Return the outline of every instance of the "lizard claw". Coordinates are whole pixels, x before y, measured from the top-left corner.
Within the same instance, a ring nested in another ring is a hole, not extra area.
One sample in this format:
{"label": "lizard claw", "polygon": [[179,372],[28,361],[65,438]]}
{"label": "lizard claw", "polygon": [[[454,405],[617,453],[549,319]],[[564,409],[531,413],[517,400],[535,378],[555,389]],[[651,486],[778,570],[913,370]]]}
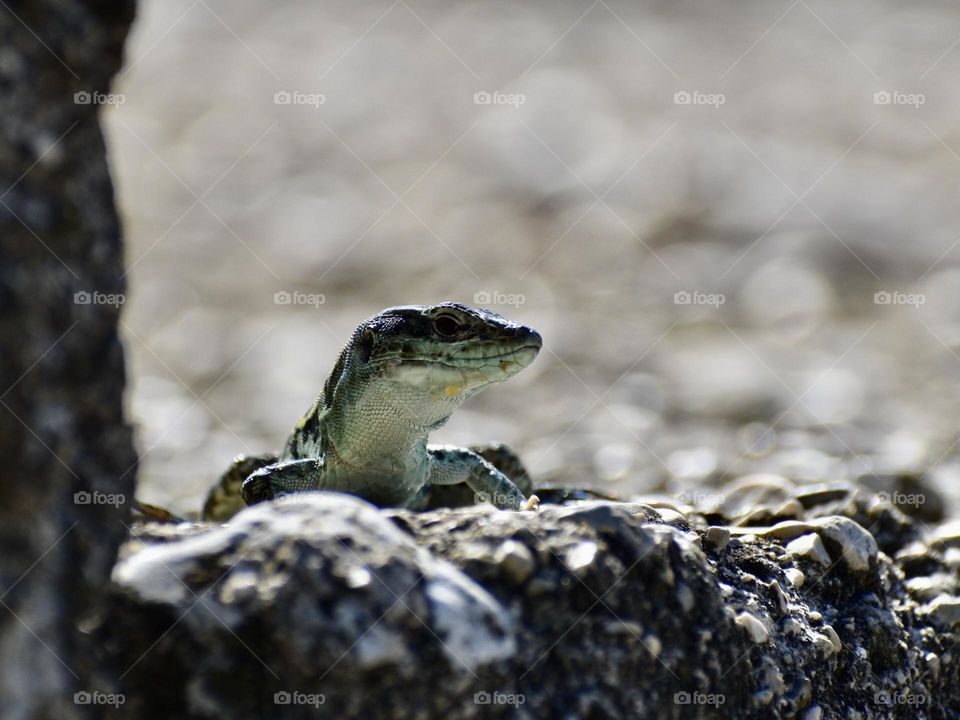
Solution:
{"label": "lizard claw", "polygon": [[540,500],[538,496],[532,494],[525,502],[521,509],[525,510],[538,511],[540,504]]}

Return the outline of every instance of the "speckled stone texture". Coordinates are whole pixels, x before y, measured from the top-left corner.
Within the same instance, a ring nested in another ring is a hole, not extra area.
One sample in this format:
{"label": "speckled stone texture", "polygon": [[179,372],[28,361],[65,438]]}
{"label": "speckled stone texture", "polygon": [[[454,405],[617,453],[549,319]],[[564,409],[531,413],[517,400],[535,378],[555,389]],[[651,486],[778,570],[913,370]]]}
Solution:
{"label": "speckled stone texture", "polygon": [[[107,621],[97,632],[105,668],[115,667],[127,699],[119,717],[556,718],[842,718],[849,720],[958,717],[960,698],[955,647],[958,637],[957,529],[947,524],[932,536],[891,504],[849,482],[815,495],[781,482],[776,487],[806,500],[792,504],[789,517],[765,526],[740,526],[714,508],[593,501],[521,513],[498,511],[486,506],[428,511],[379,510],[351,496],[313,492],[246,509],[229,524],[139,525],[122,551]],[[766,503],[756,479],[731,486],[731,497],[749,486],[757,509]],[[771,508],[786,512],[778,495]]]}
{"label": "speckled stone texture", "polygon": [[134,1],[8,0],[0,9],[0,375],[0,454],[2,458],[0,518],[0,711],[4,718],[71,718],[103,709],[74,704],[74,693],[103,686],[105,680],[95,677],[87,638],[80,630],[100,605],[128,513],[123,501],[133,498],[136,463],[131,431],[123,419],[124,359],[118,335],[118,301],[105,304],[124,292],[120,231],[96,104],[75,102],[75,93],[105,93],[121,63],[123,43],[134,14]]}

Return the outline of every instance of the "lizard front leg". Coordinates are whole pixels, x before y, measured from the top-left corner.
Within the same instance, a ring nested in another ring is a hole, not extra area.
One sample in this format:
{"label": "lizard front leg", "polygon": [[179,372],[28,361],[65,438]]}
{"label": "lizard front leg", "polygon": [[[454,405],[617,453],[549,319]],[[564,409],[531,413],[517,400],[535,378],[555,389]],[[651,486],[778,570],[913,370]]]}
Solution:
{"label": "lizard front leg", "polygon": [[241,487],[242,498],[248,505],[282,496],[286,494],[318,489],[321,487],[321,476],[323,468],[323,460],[318,457],[278,462],[259,469],[246,478]]}
{"label": "lizard front leg", "polygon": [[523,493],[509,478],[478,454],[468,449],[450,446],[432,446],[428,448],[431,464],[428,482],[435,486],[465,483],[475,492],[478,501],[485,500],[502,509],[535,509],[540,501],[534,494],[528,499]]}

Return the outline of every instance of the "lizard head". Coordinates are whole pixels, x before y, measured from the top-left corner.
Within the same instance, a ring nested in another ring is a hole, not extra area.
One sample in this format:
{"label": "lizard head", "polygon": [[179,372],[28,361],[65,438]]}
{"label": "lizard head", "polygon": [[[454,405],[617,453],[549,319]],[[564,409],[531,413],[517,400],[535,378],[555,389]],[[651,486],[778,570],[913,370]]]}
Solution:
{"label": "lizard head", "polygon": [[390,383],[408,404],[441,404],[453,408],[465,399],[494,383],[505,381],[532,363],[542,346],[541,336],[530,327],[509,321],[491,310],[474,308],[459,303],[448,302],[436,305],[416,305],[388,308],[362,323],[351,338],[352,360],[367,379]]}

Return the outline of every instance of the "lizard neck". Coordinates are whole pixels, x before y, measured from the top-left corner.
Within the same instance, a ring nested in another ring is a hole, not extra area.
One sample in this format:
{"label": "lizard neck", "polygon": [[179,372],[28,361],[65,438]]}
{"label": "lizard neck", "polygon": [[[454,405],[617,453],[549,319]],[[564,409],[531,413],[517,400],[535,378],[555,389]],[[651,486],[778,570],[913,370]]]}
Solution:
{"label": "lizard neck", "polygon": [[446,422],[454,408],[445,407],[421,409],[410,405],[397,398],[391,388],[374,384],[355,396],[334,404],[321,420],[321,433],[325,441],[325,456],[328,462],[339,463],[350,469],[359,469],[388,471],[408,471],[424,461],[428,434]]}

